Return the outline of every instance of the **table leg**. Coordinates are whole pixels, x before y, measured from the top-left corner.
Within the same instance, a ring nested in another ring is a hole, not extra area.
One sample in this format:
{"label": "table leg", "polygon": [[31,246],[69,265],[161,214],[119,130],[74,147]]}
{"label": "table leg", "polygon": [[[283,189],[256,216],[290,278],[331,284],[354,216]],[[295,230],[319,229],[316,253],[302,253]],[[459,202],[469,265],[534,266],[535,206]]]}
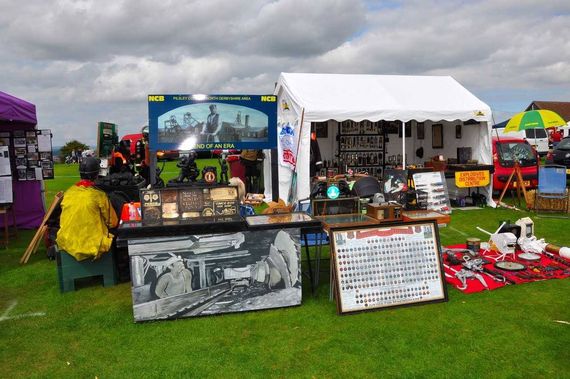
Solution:
{"label": "table leg", "polygon": [[315,269],[314,282],[314,286],[315,292],[318,288],[320,279],[320,267],[322,248],[322,234],[319,232],[317,235],[317,241],[315,248],[316,252],[315,263],[316,268]]}
{"label": "table leg", "polygon": [[313,296],[315,292],[314,286],[314,282],[311,264],[311,261],[309,248],[307,236],[307,233],[302,233],[302,237],[305,245],[305,250],[307,258],[310,285],[311,287],[311,292]]}

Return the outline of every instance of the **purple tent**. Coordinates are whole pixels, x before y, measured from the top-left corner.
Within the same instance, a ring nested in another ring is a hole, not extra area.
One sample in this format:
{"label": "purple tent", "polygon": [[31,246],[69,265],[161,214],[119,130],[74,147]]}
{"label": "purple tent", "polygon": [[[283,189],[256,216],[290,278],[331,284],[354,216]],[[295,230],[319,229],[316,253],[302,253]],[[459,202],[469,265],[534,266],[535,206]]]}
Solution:
{"label": "purple tent", "polygon": [[[37,228],[42,222],[45,212],[42,198],[41,181],[23,181],[13,180],[13,208],[16,215],[16,223],[19,228]],[[35,105],[0,91],[0,131],[29,130],[35,130],[37,122]],[[3,220],[0,220],[0,225],[3,226]],[[11,225],[11,218],[8,219]]]}
{"label": "purple tent", "polygon": [[[0,120],[3,121],[31,124],[32,128],[33,129],[37,123],[36,113],[36,109],[35,105],[0,91]],[[8,128],[12,130],[16,128]]]}

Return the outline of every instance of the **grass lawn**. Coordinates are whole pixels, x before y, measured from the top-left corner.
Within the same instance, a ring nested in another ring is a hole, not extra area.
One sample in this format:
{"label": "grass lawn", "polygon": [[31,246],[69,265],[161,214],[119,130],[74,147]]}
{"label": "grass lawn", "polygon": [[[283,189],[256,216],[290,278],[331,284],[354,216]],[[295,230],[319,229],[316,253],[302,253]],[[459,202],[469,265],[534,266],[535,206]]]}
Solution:
{"label": "grass lawn", "polygon": [[[328,300],[328,273],[322,273],[318,295],[312,298],[307,281],[303,289],[303,303],[301,307],[137,324],[133,323],[130,283],[123,283],[114,287],[88,286],[72,293],[60,294],[55,263],[47,260],[42,246],[26,266],[19,266],[18,262],[34,231],[22,231],[8,249],[0,252],[0,365],[4,378],[31,377],[134,378],[161,377],[349,377],[550,378],[570,377],[570,325],[554,322],[558,320],[570,322],[570,280],[553,280],[506,287],[495,291],[466,295],[449,286],[449,302],[342,316],[337,315],[334,303]],[[451,225],[440,230],[442,245],[464,243],[467,236],[487,239],[475,226],[494,231],[501,220],[530,216],[535,220],[536,234],[554,244],[570,246],[569,220],[537,218],[526,212],[487,208],[473,211],[453,211]],[[47,182],[48,203],[58,190],[64,190],[77,180],[77,165],[56,165],[56,180]],[[166,180],[177,175],[174,163],[168,163],[163,176]]]}

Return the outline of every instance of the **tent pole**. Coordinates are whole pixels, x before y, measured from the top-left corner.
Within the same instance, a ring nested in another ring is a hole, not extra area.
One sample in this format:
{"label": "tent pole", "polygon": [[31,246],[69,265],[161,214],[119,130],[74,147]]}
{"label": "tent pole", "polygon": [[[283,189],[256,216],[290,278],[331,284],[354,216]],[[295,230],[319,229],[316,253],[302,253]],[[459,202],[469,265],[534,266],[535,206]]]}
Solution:
{"label": "tent pole", "polygon": [[406,168],[406,157],[405,134],[405,124],[402,120],[401,122],[402,134],[402,169],[405,170]]}

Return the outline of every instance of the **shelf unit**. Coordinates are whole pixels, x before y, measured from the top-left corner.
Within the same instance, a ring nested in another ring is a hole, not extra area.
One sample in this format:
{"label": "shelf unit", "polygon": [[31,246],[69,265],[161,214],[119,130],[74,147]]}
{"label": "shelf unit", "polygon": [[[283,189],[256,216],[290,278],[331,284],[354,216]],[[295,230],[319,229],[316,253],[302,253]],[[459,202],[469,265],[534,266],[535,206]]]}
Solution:
{"label": "shelf unit", "polygon": [[337,166],[343,171],[351,169],[355,172],[360,172],[365,171],[369,174],[376,177],[381,178],[385,161],[385,142],[382,123],[369,121],[355,122],[351,120],[347,120],[339,123],[338,130],[338,141]]}

